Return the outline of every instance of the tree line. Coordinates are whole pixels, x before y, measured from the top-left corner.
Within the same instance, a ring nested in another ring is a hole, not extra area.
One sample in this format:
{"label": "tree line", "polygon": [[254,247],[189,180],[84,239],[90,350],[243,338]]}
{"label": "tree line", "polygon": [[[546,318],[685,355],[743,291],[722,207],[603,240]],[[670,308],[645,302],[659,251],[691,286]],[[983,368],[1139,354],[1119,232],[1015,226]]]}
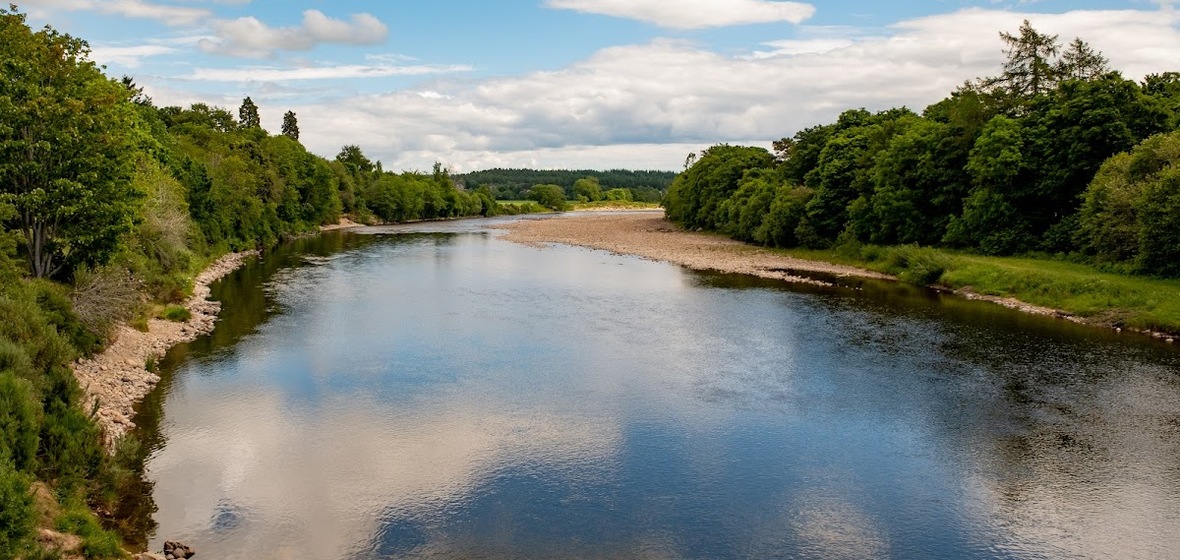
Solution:
{"label": "tree line", "polygon": [[580,180],[595,179],[604,193],[614,189],[627,189],[630,193],[630,200],[642,202],[659,202],[676,176],[676,172],[644,170],[625,170],[617,169],[604,171],[588,170],[495,169],[456,175],[456,180],[471,188],[486,187],[497,200],[520,200],[529,199],[531,190],[538,185],[556,185],[564,191],[566,200],[575,200],[584,195],[575,191],[575,184]]}
{"label": "tree line", "polygon": [[773,152],[761,148],[718,145],[690,157],[663,200],[669,218],[688,228],[720,231],[741,240],[777,247],[826,248],[846,244],[911,244],[954,248],[992,255],[1039,253],[1083,259],[1117,271],[1180,277],[1180,89],[1180,72],[1149,75],[1139,84],[1110,69],[1106,58],[1079,38],[1062,47],[1058,37],[1037,32],[1026,20],[1017,33],[1001,33],[1006,59],[1001,75],[968,82],[920,114],[903,107],[873,113],[862,109],[844,111],[834,123],[811,127],[773,143]]}

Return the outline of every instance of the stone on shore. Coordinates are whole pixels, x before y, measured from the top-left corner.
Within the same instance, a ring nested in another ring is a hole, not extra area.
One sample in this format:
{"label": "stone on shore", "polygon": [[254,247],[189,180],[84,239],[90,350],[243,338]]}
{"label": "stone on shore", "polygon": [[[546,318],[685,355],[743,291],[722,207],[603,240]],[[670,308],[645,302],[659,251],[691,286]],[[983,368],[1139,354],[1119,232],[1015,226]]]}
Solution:
{"label": "stone on shore", "polygon": [[178,542],[171,541],[167,541],[164,546],[164,556],[165,560],[184,560],[192,557],[196,555],[195,549]]}

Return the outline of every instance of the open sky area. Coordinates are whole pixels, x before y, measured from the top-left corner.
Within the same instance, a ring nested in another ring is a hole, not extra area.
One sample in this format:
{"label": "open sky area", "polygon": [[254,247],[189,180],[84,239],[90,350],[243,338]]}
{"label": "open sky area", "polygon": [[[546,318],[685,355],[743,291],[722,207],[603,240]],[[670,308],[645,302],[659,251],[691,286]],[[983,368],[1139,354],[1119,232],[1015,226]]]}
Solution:
{"label": "open sky area", "polygon": [[753,0],[49,0],[17,2],[35,27],[45,24],[90,41],[92,56],[111,76],[131,75],[160,106],[202,102],[235,110],[248,95],[260,106],[264,128],[277,133],[285,111],[296,111],[304,145],[330,158],[345,144],[356,144],[388,170],[426,170],[437,160],[457,173],[495,167],[681,169],[687,154],[720,143],[763,145],[812,125],[830,122],[845,108],[877,110],[904,105],[918,111],[944,97],[966,80],[999,73],[1003,57],[999,31],[1015,31],[1026,18],[1040,31],[1088,41],[1128,78],[1180,69],[1180,19],[1171,2],[1142,0],[928,0],[908,2],[849,0],[807,3]]}

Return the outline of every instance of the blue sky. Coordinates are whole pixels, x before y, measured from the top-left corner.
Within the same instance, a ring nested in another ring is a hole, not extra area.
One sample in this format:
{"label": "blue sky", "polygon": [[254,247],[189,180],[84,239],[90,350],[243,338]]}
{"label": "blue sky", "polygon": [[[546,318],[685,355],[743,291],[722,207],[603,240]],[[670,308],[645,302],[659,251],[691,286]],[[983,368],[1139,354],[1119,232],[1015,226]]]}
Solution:
{"label": "blue sky", "polygon": [[88,40],[110,75],[132,75],[160,105],[214,104],[234,110],[248,94],[260,105],[264,126],[276,132],[285,110],[297,112],[305,146],[330,158],[345,144],[357,144],[388,169],[428,169],[435,160],[459,172],[499,166],[678,169],[687,153],[721,142],[764,145],[807,126],[830,121],[844,108],[908,106],[920,110],[968,79],[996,73],[1002,58],[998,31],[1013,30],[1026,18],[1042,31],[1086,39],[1129,78],[1180,68],[1180,18],[1169,2],[1143,0],[1019,1],[976,0],[787,2],[760,0],[457,0],[363,2],[354,0],[32,0],[17,4],[35,25],[46,24]]}

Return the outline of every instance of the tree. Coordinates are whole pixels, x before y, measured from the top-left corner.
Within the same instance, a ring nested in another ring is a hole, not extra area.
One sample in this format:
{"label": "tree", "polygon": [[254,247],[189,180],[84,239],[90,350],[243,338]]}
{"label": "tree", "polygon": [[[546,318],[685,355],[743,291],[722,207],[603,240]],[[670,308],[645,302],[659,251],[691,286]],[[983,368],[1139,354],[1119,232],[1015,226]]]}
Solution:
{"label": "tree", "polygon": [[298,142],[300,133],[297,121],[296,115],[293,111],[289,111],[284,114],[281,133],[286,136]]}
{"label": "tree", "polygon": [[144,93],[143,88],[137,85],[132,77],[125,75],[122,77],[120,82],[131,92],[131,99],[133,103],[143,106],[152,106],[153,101],[152,98]]}
{"label": "tree", "polygon": [[664,203],[669,219],[689,228],[717,229],[718,223],[717,209],[739,186],[739,182],[747,170],[758,168],[770,168],[773,164],[773,156],[763,148],[722,145],[716,145],[705,150],[690,168],[677,176],[667,194]]}
{"label": "tree", "polygon": [[360,147],[356,145],[345,145],[335,159],[339,162],[343,164],[350,174],[355,176],[361,173],[371,173],[374,169],[374,163],[366,157]]}
{"label": "tree", "polygon": [[1094,50],[1085,42],[1079,38],[1075,38],[1066,49],[1057,65],[1056,72],[1063,79],[1093,80],[1109,73],[1108,61],[1101,53]]}
{"label": "tree", "polygon": [[564,189],[557,185],[537,185],[532,188],[529,193],[529,198],[537,202],[544,207],[559,211],[564,210],[566,202]]}
{"label": "tree", "polygon": [[1058,80],[1058,66],[1052,61],[1060,51],[1057,35],[1047,35],[1039,33],[1033,28],[1028,20],[1024,20],[1016,36],[1006,32],[1000,32],[1001,39],[1008,45],[1003,51],[1007,57],[1002,74],[997,83],[1012,96],[1019,99],[1028,99],[1053,88]]}
{"label": "tree", "polygon": [[952,219],[943,242],[953,245],[977,247],[987,254],[1007,254],[1026,248],[1028,226],[1011,202],[1024,166],[1024,142],[1020,122],[999,114],[986,125],[971,152],[966,166],[975,186],[965,202],[962,214]]}
{"label": "tree", "polygon": [[616,188],[605,191],[602,195],[601,200],[614,201],[620,201],[629,202],[634,200],[633,192],[629,189],[621,188]]}
{"label": "tree", "polygon": [[249,129],[254,128],[260,128],[261,124],[259,112],[258,108],[248,95],[243,101],[239,111],[239,119],[243,128]]}
{"label": "tree", "polygon": [[596,177],[585,177],[574,182],[574,195],[578,197],[584,197],[588,202],[599,201],[602,197],[602,193],[599,181]]}
{"label": "tree", "polygon": [[31,274],[39,278],[54,275],[70,266],[103,264],[114,254],[124,234],[131,230],[141,196],[130,185],[134,158],[137,115],[126,86],[106,78],[89,58],[88,43],[47,27],[35,33],[25,24],[25,15],[0,8],[0,165],[0,200],[17,209],[16,227],[23,233]]}
{"label": "tree", "polygon": [[1104,164],[1084,194],[1078,237],[1083,250],[1105,261],[1134,262],[1139,272],[1176,277],[1180,275],[1180,131],[1151,137],[1127,153],[1116,155]]}

